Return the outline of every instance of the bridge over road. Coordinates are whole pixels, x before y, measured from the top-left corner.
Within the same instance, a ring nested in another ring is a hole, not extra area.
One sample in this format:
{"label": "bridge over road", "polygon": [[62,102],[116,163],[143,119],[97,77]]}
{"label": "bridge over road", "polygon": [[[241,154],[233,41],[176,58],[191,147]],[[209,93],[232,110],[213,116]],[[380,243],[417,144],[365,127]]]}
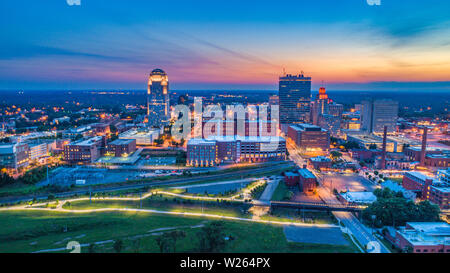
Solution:
{"label": "bridge over road", "polygon": [[295,202],[287,201],[289,202],[279,201],[274,201],[264,202],[258,201],[260,202],[253,202],[253,205],[258,206],[269,206],[272,208],[280,207],[281,208],[287,208],[308,209],[312,210],[335,211],[342,211],[355,212],[359,212],[366,208],[366,206],[356,205],[347,205],[340,203],[332,203],[310,202]]}

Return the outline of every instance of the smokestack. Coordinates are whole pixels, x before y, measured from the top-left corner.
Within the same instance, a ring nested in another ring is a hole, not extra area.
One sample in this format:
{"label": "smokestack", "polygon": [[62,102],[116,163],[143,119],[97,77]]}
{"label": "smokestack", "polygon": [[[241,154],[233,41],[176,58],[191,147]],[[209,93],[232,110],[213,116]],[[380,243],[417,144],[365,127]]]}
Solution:
{"label": "smokestack", "polygon": [[386,167],[386,155],[387,137],[387,126],[384,126],[383,142],[382,149],[381,169],[385,169]]}
{"label": "smokestack", "polygon": [[420,164],[421,166],[425,166],[426,147],[427,145],[427,127],[424,127],[423,129],[422,144],[420,158]]}

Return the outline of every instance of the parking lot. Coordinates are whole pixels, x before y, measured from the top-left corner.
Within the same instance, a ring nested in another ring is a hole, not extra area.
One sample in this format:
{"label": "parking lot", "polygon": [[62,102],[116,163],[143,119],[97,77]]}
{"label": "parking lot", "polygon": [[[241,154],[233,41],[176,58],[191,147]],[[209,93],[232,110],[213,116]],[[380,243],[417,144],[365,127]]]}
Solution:
{"label": "parking lot", "polygon": [[319,244],[336,245],[349,245],[349,242],[345,238],[340,228],[339,227],[321,228],[312,227],[290,226],[284,226],[284,232],[287,240],[292,242],[303,243]]}

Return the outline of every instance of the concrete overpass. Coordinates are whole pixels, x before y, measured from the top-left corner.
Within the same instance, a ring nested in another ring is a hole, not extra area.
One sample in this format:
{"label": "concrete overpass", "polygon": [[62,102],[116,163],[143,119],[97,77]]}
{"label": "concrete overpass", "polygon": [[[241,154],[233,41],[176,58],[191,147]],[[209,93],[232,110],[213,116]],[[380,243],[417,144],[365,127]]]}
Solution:
{"label": "concrete overpass", "polygon": [[367,207],[366,206],[354,205],[347,205],[339,203],[332,203],[310,202],[295,202],[287,201],[289,202],[279,201],[275,201],[263,202],[259,201],[255,202],[254,200],[253,205],[258,206],[269,206],[272,208],[286,208],[307,209],[311,210],[334,211],[338,211],[359,212],[363,210]]}

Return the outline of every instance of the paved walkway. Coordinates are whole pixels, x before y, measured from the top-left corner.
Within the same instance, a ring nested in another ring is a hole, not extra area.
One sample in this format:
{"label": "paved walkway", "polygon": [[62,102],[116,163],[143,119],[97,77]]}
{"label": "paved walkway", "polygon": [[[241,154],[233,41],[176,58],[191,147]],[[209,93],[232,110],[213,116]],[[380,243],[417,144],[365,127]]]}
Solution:
{"label": "paved walkway", "polygon": [[273,194],[277,187],[280,181],[280,180],[276,179],[278,180],[269,181],[264,191],[259,199],[261,201],[266,202],[270,202],[271,199]]}

